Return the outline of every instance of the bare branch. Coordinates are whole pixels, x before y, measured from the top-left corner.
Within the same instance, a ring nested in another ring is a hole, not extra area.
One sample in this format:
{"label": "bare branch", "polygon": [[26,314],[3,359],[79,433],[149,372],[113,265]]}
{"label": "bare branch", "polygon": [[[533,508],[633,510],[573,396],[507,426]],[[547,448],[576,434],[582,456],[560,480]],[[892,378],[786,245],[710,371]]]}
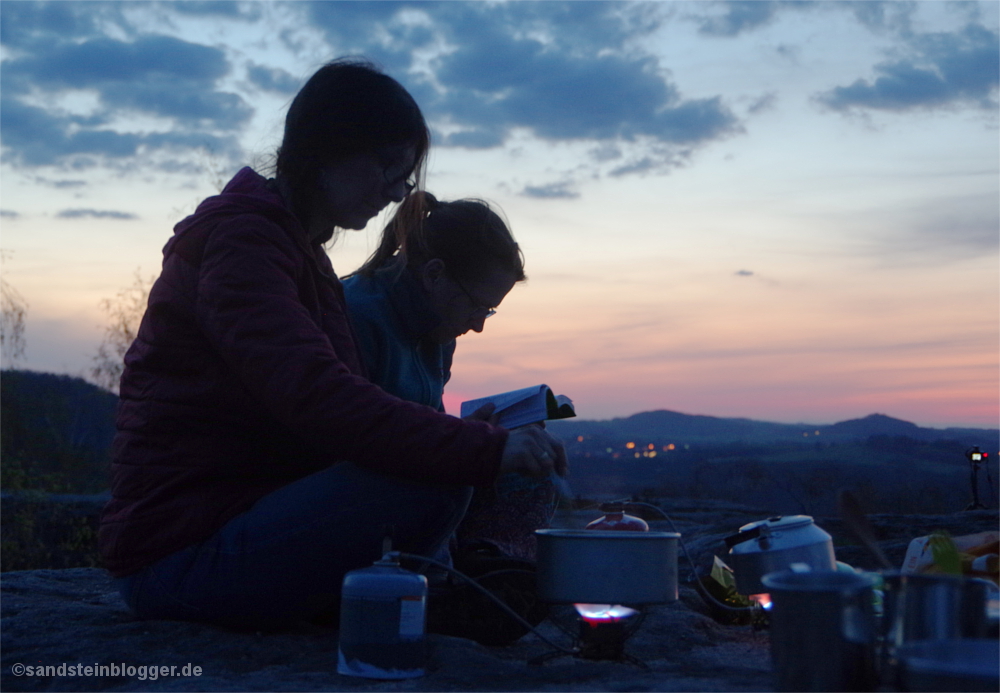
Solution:
{"label": "bare branch", "polygon": [[[0,356],[9,365],[13,365],[20,360],[25,358],[25,351],[26,343],[24,335],[28,303],[13,286],[0,276]],[[10,257],[12,251],[0,250],[0,263]]]}
{"label": "bare branch", "polygon": [[110,320],[104,328],[104,336],[93,359],[94,364],[90,372],[92,380],[98,385],[118,394],[120,377],[124,369],[124,356],[135,339],[143,316],[147,307],[149,292],[156,278],[155,274],[143,279],[141,268],[136,268],[132,285],[119,291],[114,298],[101,300],[100,306]]}

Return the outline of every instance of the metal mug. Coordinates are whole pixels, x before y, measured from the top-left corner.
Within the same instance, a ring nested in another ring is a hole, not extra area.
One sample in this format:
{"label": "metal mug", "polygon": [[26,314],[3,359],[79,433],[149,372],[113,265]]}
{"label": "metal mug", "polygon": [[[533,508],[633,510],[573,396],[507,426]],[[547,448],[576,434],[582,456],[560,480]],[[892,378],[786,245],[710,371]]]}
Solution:
{"label": "metal mug", "polygon": [[875,661],[876,626],[873,599],[874,575],[827,571],[813,572],[782,571],[766,575],[761,579],[772,600],[770,620],[771,652],[777,691],[874,691],[878,683]]}
{"label": "metal mug", "polygon": [[911,574],[895,572],[883,574],[884,608],[882,635],[887,647],[897,647],[907,642],[927,640],[950,640],[962,638],[986,638],[990,626],[987,605],[991,597],[995,598],[999,587],[987,580],[940,574]]}
{"label": "metal mug", "polygon": [[898,687],[904,685],[900,678],[903,674],[901,652],[912,644],[938,642],[944,647],[947,643],[988,638],[992,626],[988,609],[989,601],[997,599],[998,587],[991,581],[954,575],[891,572],[883,575],[884,610],[880,631],[880,664],[883,682]]}

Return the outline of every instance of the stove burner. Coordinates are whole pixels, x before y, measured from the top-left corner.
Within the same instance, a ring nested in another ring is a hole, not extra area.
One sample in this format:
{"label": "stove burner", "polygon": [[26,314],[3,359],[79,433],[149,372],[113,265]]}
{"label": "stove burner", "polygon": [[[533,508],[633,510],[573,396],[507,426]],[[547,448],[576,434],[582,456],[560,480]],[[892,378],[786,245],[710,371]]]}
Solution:
{"label": "stove burner", "polygon": [[[648,671],[648,666],[641,660],[625,652],[624,647],[626,641],[635,633],[645,617],[644,611],[622,606],[577,604],[577,630],[572,655],[581,658],[590,660],[628,662]],[[569,654],[565,652],[549,652],[530,660],[529,664],[538,665],[555,658]]]}

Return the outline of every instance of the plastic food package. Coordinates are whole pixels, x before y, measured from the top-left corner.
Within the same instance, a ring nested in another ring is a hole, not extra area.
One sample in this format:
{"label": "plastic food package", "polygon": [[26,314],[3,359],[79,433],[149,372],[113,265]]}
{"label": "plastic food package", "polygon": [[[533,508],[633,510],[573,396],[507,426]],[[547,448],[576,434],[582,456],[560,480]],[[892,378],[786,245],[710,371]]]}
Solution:
{"label": "plastic food package", "polygon": [[[989,531],[976,534],[966,535],[950,538],[960,556],[962,575],[981,577],[999,582],[998,568],[1000,561],[1000,531]],[[910,573],[941,572],[940,567],[935,564],[932,548],[931,536],[924,536],[913,539],[908,546],[901,572]]]}

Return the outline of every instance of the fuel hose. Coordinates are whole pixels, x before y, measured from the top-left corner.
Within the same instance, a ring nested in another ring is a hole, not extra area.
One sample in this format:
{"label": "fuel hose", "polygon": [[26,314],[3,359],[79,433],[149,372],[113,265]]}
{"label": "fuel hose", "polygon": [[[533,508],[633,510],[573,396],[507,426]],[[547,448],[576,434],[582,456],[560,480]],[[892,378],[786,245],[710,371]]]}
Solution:
{"label": "fuel hose", "polygon": [[[395,551],[389,551],[385,557],[392,557],[405,558],[433,565],[446,571],[458,577],[493,601],[503,611],[513,619],[548,644],[560,651],[567,654],[577,654],[577,649],[567,648],[552,641],[518,614],[499,598],[472,578],[457,570],[443,563],[425,556]],[[509,569],[501,572],[531,572]]]}

